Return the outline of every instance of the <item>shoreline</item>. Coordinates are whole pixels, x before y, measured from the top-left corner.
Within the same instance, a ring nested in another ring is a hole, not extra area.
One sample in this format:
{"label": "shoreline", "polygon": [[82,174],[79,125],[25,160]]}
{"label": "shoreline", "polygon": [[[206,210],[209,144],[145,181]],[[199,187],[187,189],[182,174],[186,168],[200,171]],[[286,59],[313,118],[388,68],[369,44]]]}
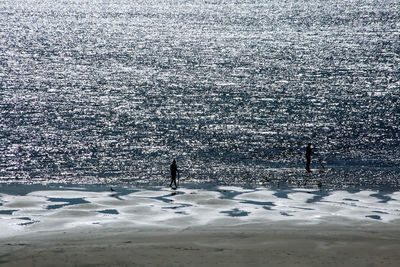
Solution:
{"label": "shoreline", "polygon": [[396,266],[400,260],[398,252],[400,248],[400,192],[394,191],[389,192],[366,190],[343,190],[321,191],[316,189],[294,188],[281,189],[222,186],[206,189],[180,187],[176,191],[165,187],[117,188],[112,191],[105,187],[88,187],[26,186],[16,188],[8,194],[0,189],[0,266],[196,266]]}

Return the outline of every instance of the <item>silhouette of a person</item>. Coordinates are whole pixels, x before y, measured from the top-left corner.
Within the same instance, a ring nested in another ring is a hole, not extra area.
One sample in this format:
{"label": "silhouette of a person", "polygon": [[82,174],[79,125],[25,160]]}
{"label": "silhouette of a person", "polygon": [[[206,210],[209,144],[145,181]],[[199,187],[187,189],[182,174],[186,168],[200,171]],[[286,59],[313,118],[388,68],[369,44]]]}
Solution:
{"label": "silhouette of a person", "polygon": [[311,172],[310,166],[311,162],[311,155],[315,153],[312,150],[311,145],[313,144],[309,143],[308,144],[308,145],[306,149],[306,168],[307,172]]}
{"label": "silhouette of a person", "polygon": [[178,171],[176,162],[175,158],[170,166],[171,180],[171,181],[169,186],[172,187],[172,183],[174,183],[175,187],[177,187],[176,180],[176,175]]}

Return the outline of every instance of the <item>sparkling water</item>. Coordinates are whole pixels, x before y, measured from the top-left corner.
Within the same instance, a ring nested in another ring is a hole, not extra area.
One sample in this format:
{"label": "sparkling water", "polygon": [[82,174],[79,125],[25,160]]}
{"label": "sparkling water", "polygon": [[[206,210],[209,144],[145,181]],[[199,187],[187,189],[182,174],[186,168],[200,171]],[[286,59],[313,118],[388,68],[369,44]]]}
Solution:
{"label": "sparkling water", "polygon": [[[280,181],[299,184],[318,182],[333,186],[361,185],[398,187],[400,179],[400,71],[400,2],[396,0],[224,0],[1,0],[0,5],[0,181],[4,183],[73,183],[164,184],[169,182],[169,166],[173,159],[177,160],[181,181],[188,183],[245,184],[262,184]],[[308,142],[313,142],[315,154],[312,161],[313,174],[305,174],[305,148]]]}

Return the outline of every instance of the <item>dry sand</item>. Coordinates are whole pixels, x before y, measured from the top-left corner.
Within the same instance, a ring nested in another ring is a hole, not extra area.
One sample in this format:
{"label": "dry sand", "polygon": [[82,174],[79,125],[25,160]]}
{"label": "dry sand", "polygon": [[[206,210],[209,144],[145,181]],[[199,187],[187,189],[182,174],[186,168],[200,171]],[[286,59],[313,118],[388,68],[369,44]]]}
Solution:
{"label": "dry sand", "polygon": [[96,230],[92,228],[77,228],[72,230],[52,232],[41,232],[30,235],[24,235],[0,240],[0,266],[7,266],[132,266],[291,266],[400,266],[400,232],[397,224],[374,224],[357,226],[355,222],[337,223],[330,225],[302,225],[285,222],[259,225],[247,225],[224,227],[206,227],[188,228],[179,230],[156,228],[128,229],[105,228]]}

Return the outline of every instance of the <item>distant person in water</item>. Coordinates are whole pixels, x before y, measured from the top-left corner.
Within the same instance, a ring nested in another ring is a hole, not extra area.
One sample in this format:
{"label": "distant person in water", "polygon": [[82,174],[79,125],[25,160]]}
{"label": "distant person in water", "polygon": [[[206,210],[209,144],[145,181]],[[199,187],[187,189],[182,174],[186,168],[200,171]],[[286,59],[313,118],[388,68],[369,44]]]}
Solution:
{"label": "distant person in water", "polygon": [[311,172],[310,166],[311,160],[311,155],[315,153],[312,150],[311,145],[313,144],[309,143],[308,144],[308,145],[306,149],[306,168],[307,172]]}
{"label": "distant person in water", "polygon": [[171,181],[169,186],[172,187],[172,183],[174,183],[175,187],[177,187],[176,180],[176,175],[178,171],[176,162],[175,158],[170,166],[171,177]]}

